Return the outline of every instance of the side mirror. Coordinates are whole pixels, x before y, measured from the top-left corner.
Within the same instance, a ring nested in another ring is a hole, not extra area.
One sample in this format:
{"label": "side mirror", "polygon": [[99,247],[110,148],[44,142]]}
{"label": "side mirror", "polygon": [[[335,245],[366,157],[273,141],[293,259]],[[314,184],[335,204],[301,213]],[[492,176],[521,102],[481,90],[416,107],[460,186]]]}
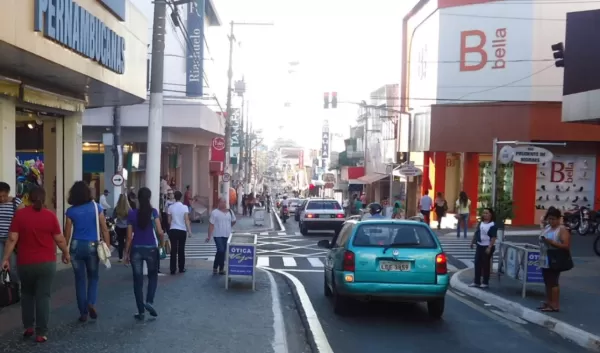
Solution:
{"label": "side mirror", "polygon": [[325,248],[329,249],[331,246],[330,247],[330,242],[327,240],[320,240],[317,244],[318,247]]}

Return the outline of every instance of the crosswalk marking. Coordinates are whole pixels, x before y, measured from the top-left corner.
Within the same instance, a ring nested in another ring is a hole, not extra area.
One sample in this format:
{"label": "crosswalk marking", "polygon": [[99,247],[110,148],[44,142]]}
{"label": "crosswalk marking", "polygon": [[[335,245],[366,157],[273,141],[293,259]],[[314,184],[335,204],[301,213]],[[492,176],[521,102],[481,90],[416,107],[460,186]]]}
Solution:
{"label": "crosswalk marking", "polygon": [[[445,253],[460,261],[469,267],[474,267],[474,263],[475,249],[470,249],[471,239],[459,238],[451,237],[453,236],[439,236],[438,238],[443,248]],[[493,259],[493,264],[494,268],[497,268],[498,258],[498,251],[495,251]]]}
{"label": "crosswalk marking", "polygon": [[283,236],[287,235],[287,233],[285,232],[278,232],[278,235]]}
{"label": "crosswalk marking", "polygon": [[270,262],[268,257],[262,256],[258,256],[257,261],[257,266],[268,267]]}
{"label": "crosswalk marking", "polygon": [[324,267],[324,265],[322,261],[318,258],[314,258],[310,257],[312,258],[307,258],[312,267]]}
{"label": "crosswalk marking", "polygon": [[284,265],[284,266],[289,267],[295,267],[298,265],[293,257],[284,257],[282,258]]}

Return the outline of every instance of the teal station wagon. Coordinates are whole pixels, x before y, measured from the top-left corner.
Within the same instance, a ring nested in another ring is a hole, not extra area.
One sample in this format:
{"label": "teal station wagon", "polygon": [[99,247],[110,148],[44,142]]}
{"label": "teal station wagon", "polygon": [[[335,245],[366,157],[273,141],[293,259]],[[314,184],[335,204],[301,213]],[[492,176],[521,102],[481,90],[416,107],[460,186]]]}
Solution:
{"label": "teal station wagon", "polygon": [[334,311],[338,314],[344,314],[351,304],[351,299],[368,300],[384,300],[406,302],[426,302],[430,317],[441,318],[444,311],[445,297],[449,283],[449,277],[447,267],[447,258],[435,234],[426,224],[414,221],[381,219],[370,219],[365,221],[350,220],[345,222],[338,236],[334,237],[331,242],[324,240],[318,241],[318,246],[329,249],[325,262],[324,277],[324,295],[333,297]]}

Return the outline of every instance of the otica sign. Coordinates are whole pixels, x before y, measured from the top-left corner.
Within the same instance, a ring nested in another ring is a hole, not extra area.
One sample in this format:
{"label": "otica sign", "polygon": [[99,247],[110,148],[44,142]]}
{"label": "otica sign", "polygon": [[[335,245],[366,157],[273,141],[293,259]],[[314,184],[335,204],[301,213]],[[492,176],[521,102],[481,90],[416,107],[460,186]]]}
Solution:
{"label": "otica sign", "polygon": [[76,52],[85,57],[96,61],[101,65],[119,74],[123,74],[125,69],[125,40],[108,27],[96,17],[72,0],[35,0],[34,28],[35,32],[42,32],[44,36]]}

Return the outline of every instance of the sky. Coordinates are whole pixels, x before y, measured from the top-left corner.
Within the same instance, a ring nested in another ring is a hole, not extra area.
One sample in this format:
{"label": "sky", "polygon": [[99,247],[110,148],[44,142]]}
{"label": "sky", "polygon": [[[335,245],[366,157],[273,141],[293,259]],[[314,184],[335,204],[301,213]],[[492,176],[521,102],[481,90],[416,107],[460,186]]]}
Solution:
{"label": "sky", "polygon": [[[319,148],[323,121],[327,120],[333,133],[349,134],[349,127],[355,124],[358,110],[356,103],[369,98],[369,93],[386,84],[400,83],[401,73],[402,20],[407,11],[415,4],[414,0],[213,0],[223,23],[221,28],[211,29],[207,41],[219,72],[223,74],[210,78],[212,87],[224,106],[227,80],[226,76],[228,47],[227,34],[230,21],[252,23],[272,23],[272,26],[235,25],[234,29],[237,42],[234,51],[234,79],[244,77],[247,87],[248,114],[255,129],[261,129],[267,143],[279,137],[292,138],[305,148]],[[337,92],[340,103],[337,109],[324,110],[323,105],[323,92]],[[289,73],[289,62],[298,62],[294,73]],[[284,102],[291,102],[291,108],[284,108]]]}

